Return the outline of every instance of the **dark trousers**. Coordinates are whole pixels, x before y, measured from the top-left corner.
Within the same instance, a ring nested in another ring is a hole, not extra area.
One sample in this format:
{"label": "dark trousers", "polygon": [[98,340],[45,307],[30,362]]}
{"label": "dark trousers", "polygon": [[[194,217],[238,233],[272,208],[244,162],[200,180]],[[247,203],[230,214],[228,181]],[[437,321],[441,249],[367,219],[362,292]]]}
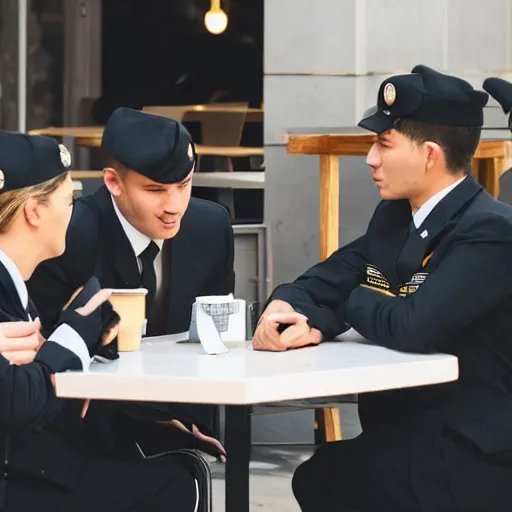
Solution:
{"label": "dark trousers", "polygon": [[430,435],[413,437],[411,429],[399,424],[364,433],[352,440],[328,443],[320,447],[311,459],[299,466],[294,475],[292,483],[293,492],[303,512],[500,512],[512,511],[512,464],[507,454],[482,454],[472,443],[459,439],[446,430],[437,435],[431,430]]}
{"label": "dark trousers", "polygon": [[88,462],[74,490],[66,490],[52,483],[21,474],[15,474],[8,480],[5,512],[30,512],[38,510],[53,512],[193,512],[196,501],[196,488],[194,480],[186,470],[170,457],[152,461],[142,460],[137,462],[102,459],[96,457]]}
{"label": "dark trousers", "polygon": [[420,509],[412,487],[409,468],[409,441],[406,437],[400,442],[390,442],[383,433],[373,435],[363,434],[352,440],[328,443],[320,447],[311,459],[299,466],[294,475],[292,483],[293,492],[303,512],[419,512]]}

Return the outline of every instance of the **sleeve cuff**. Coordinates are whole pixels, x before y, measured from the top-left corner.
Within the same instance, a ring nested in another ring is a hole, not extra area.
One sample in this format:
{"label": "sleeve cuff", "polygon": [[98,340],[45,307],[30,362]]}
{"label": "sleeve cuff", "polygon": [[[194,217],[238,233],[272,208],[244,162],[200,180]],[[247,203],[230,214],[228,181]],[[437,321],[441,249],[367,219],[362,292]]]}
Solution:
{"label": "sleeve cuff", "polygon": [[43,365],[52,373],[56,373],[71,370],[82,370],[82,363],[75,353],[53,341],[50,340],[43,343],[41,347],[36,354],[35,361]]}
{"label": "sleeve cuff", "polygon": [[62,324],[50,335],[49,340],[67,349],[75,354],[80,359],[83,370],[87,370],[91,363],[91,358],[87,346],[81,337],[73,328],[66,324]]}

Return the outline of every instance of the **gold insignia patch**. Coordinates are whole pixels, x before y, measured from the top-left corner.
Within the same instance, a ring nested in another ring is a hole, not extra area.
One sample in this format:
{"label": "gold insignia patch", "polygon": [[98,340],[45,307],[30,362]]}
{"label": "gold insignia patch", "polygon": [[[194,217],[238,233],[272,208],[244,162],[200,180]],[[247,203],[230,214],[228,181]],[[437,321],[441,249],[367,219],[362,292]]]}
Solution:
{"label": "gold insignia patch", "polygon": [[193,160],[194,158],[193,149],[191,144],[189,144],[188,149],[188,156],[189,160]]}
{"label": "gold insignia patch", "polygon": [[399,288],[399,297],[405,297],[410,294],[415,293],[427,278],[429,274],[427,273],[417,273],[412,276],[410,280]]}
{"label": "gold insignia patch", "polygon": [[383,93],[384,100],[387,105],[389,106],[393,105],[396,99],[396,90],[395,86],[391,83],[388,83],[385,87]]}
{"label": "gold insignia patch", "polygon": [[380,290],[389,292],[391,287],[391,286],[387,279],[383,275],[375,266],[371,265],[367,265],[366,270],[366,282],[365,284],[369,287],[375,288]]}
{"label": "gold insignia patch", "polygon": [[361,287],[366,288],[385,295],[389,296],[396,297],[393,293],[387,290],[382,289],[371,286],[365,284],[361,284]]}

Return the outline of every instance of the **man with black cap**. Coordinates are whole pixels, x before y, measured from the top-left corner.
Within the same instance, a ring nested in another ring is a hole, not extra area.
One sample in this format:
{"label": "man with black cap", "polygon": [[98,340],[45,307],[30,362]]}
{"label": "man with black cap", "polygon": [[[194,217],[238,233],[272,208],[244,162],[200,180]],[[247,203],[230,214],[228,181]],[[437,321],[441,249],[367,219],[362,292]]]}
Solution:
{"label": "man with black cap", "polygon": [[377,134],[366,159],[382,198],[364,235],[305,272],[294,283],[282,285],[273,291],[254,337],[255,349],[275,351],[321,343],[352,327],[375,344],[406,352],[423,353],[444,352],[458,356],[461,378],[453,383],[360,395],[359,412],[363,432],[357,439],[326,444],[296,470],[293,480],[293,492],[304,512],[324,510],[369,512],[382,511],[509,511],[512,500],[512,389],[510,377],[512,369],[512,208],[492,198],[470,175],[472,157],[479,140],[487,94],[456,77],[441,74],[425,66],[416,66],[410,74],[391,77],[383,82],[378,93],[378,106],[364,116],[360,126]]}
{"label": "man with black cap", "polygon": [[[63,256],[40,266],[28,285],[45,325],[51,325],[72,291],[94,274],[105,288],[147,288],[147,335],[156,335],[185,332],[189,328],[192,304],[197,296],[230,294],[234,291],[233,234],[228,212],[220,205],[191,197],[191,184],[196,158],[194,144],[185,128],[175,120],[122,107],[113,113],[104,130],[102,146],[108,160],[104,173],[104,186],[91,196],[77,200],[67,237],[67,250]],[[179,420],[190,432],[194,424],[203,433],[211,435],[214,431],[215,407],[208,405],[171,404],[111,404],[97,403],[90,406],[86,419],[91,422],[96,418],[111,431],[113,444],[125,452],[132,450],[139,457],[135,439],[146,454],[196,444],[198,440],[191,435],[161,422]]]}

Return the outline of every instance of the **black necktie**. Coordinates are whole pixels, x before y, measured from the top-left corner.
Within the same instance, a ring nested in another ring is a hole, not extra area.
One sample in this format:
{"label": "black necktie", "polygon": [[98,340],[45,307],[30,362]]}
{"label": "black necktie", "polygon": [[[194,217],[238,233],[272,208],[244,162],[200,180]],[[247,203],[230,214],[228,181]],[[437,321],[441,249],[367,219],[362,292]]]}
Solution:
{"label": "black necktie", "polygon": [[[411,222],[408,235],[403,247],[396,261],[396,269],[402,284],[410,280],[410,279],[414,273],[419,271],[428,243],[426,237],[422,238],[415,227],[414,222]],[[421,228],[418,231],[423,232]]]}
{"label": "black necktie", "polygon": [[158,336],[168,333],[170,300],[170,276],[171,248],[172,240],[168,240],[163,244],[162,253],[162,281],[154,300],[148,320],[147,328],[146,332],[147,336]]}
{"label": "black necktie", "polygon": [[156,274],[154,265],[154,261],[159,251],[158,245],[153,241],[151,241],[145,250],[139,255],[142,265],[142,269],[141,276],[142,286],[148,290],[148,293],[146,299],[146,318],[149,318],[149,312],[155,297],[157,284],[156,279]]}

